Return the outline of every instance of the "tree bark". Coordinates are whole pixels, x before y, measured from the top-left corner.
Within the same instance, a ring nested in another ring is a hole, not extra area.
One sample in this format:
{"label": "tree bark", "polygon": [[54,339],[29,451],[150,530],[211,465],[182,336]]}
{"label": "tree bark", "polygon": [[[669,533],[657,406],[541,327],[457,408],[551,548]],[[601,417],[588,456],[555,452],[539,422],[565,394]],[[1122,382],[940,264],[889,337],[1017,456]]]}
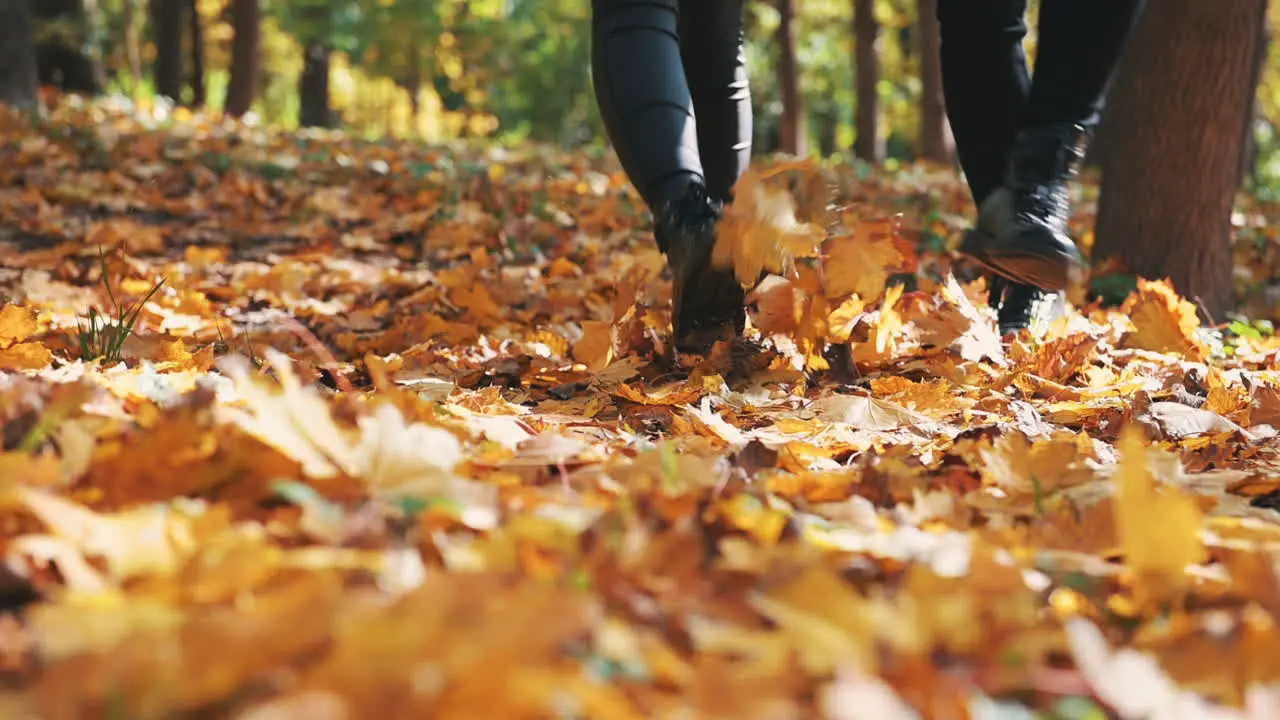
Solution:
{"label": "tree bark", "polygon": [[927,160],[948,164],[953,163],[955,155],[954,141],[946,114],[941,78],[940,45],[940,29],[937,17],[937,0],[918,0],[919,24],[918,38],[920,46],[921,66],[921,155]]}
{"label": "tree bark", "polygon": [[157,94],[179,104],[182,100],[183,74],[182,40],[183,34],[183,14],[186,7],[185,0],[151,0],[153,34],[156,50],[154,77]]}
{"label": "tree bark", "polygon": [[261,9],[258,0],[232,0],[232,23],[234,32],[231,71],[225,112],[234,117],[240,117],[249,111],[256,96],[260,72]]}
{"label": "tree bark", "polygon": [[188,6],[186,10],[189,23],[190,47],[192,63],[191,70],[192,108],[202,108],[206,101],[204,45],[204,35],[201,19],[197,5],[197,0],[188,0]]}
{"label": "tree bark", "polygon": [[0,103],[13,106],[27,108],[35,107],[38,101],[38,78],[34,40],[34,29],[29,0],[0,0]]}
{"label": "tree bark", "polygon": [[1212,320],[1220,320],[1233,303],[1230,217],[1241,178],[1244,131],[1256,91],[1257,27],[1266,20],[1266,0],[1234,0],[1212,4],[1199,0],[1164,0],[1147,4],[1109,95],[1110,144],[1105,152],[1094,263],[1116,257],[1130,271],[1147,278],[1169,278],[1181,295],[1198,301]]}
{"label": "tree bark", "polygon": [[304,49],[304,66],[299,82],[300,105],[299,125],[303,127],[331,127],[332,119],[329,104],[329,76],[331,48],[326,42],[308,44]]}
{"label": "tree bark", "polygon": [[38,75],[41,83],[57,86],[65,91],[88,94],[99,94],[105,85],[105,75],[93,49],[96,39],[96,5],[86,6],[85,0],[39,0],[31,4],[35,35],[40,37],[35,46]]}
{"label": "tree bark", "polygon": [[782,147],[783,152],[799,155],[804,154],[808,144],[805,129],[805,115],[799,79],[799,72],[795,40],[795,0],[776,0],[780,18],[776,36],[779,52],[779,63],[778,68],[783,110],[780,126]]}
{"label": "tree bark", "polygon": [[877,47],[880,31],[879,25],[874,16],[874,0],[854,0],[853,18],[856,107],[856,131],[854,148],[855,156],[869,162],[878,163],[884,160],[885,146],[883,139],[879,137],[879,100],[878,96],[879,66]]}

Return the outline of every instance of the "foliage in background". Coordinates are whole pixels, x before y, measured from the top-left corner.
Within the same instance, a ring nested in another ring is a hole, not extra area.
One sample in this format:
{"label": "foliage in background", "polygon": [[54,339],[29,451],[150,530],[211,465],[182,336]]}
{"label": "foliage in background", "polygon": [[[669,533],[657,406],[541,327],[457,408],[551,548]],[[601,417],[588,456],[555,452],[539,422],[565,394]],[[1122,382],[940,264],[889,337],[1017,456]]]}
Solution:
{"label": "foliage in background", "polygon": [[[331,101],[345,129],[366,137],[395,136],[439,141],[462,137],[484,137],[506,142],[530,139],[574,147],[602,142],[602,128],[595,108],[590,79],[590,3],[583,0],[263,0],[263,81],[254,112],[269,126],[296,126],[303,43],[320,38],[332,45]],[[811,149],[826,153],[848,149],[855,139],[851,0],[807,0],[799,8],[798,54]],[[881,124],[891,167],[917,156],[921,84],[916,0],[878,0]],[[772,3],[757,0],[748,4],[746,27],[758,148],[775,149],[781,110],[774,34],[779,16]],[[1266,198],[1280,183],[1280,50],[1272,43],[1263,71],[1254,133],[1257,144],[1252,184]],[[125,47],[127,8],[146,26],[146,0],[101,0],[95,38],[114,89],[129,93],[132,87]],[[207,80],[212,108],[219,109],[227,86],[232,35],[228,0],[196,0],[205,30]],[[150,67],[156,52],[144,32],[143,62]],[[1029,48],[1034,58],[1036,5],[1033,1]],[[150,96],[150,72],[145,72],[141,96]],[[1278,21],[1271,13],[1272,34]]]}

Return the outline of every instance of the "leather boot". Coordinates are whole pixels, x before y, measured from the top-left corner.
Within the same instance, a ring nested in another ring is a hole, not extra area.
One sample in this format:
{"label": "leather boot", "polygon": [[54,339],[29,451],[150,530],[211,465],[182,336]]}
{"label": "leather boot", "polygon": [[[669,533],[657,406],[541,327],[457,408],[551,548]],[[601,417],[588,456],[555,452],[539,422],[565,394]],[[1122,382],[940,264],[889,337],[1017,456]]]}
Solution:
{"label": "leather boot", "polygon": [[732,269],[720,269],[712,267],[711,258],[716,239],[716,227],[723,205],[709,197],[704,185],[694,182],[684,196],[666,206],[656,219],[655,233],[659,246],[666,254],[673,278],[673,331],[675,347],[682,352],[706,352],[716,341],[734,338],[744,330],[746,317],[745,290],[737,280]]}
{"label": "leather boot", "polygon": [[1001,336],[1013,335],[1025,329],[1031,329],[1046,325],[1065,315],[1065,296],[1060,292],[1049,292],[1026,284],[1014,284],[999,276],[992,278],[990,294],[990,304],[997,312],[998,329]]}
{"label": "leather boot", "polygon": [[1078,124],[1055,124],[1022,131],[1016,140],[1004,184],[989,195],[980,206],[975,228],[967,233],[960,250],[993,272],[1015,282],[1031,285],[1048,291],[1065,290],[1083,268],[1084,262],[1068,231],[1070,204],[1067,182],[1075,175],[1082,160],[1086,128]]}

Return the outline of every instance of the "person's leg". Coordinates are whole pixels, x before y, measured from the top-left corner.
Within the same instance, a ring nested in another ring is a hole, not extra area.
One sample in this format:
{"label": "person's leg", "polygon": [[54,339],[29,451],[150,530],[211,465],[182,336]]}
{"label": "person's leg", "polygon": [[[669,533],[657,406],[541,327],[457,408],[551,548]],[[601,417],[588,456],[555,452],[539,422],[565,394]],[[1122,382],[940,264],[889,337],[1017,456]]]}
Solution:
{"label": "person's leg", "polygon": [[1066,230],[1070,209],[1066,182],[1074,175],[1083,158],[1084,144],[1096,122],[1106,89],[1143,2],[1139,0],[1045,0],[1041,10],[1040,43],[1031,91],[1020,124],[1020,131],[1010,153],[1009,167],[1002,187],[990,195],[981,206],[977,229],[968,235],[962,249],[994,272],[1051,291],[1065,288],[1084,262]]}
{"label": "person's leg", "polygon": [[[1033,84],[1023,44],[1027,32],[1025,0],[974,3],[967,0],[939,0],[937,8],[941,39],[940,48],[944,99],[957,153],[976,207],[1002,184],[1008,165],[1009,155]],[[990,303],[997,311],[1001,334],[1028,328],[1044,297],[1036,287],[1012,283],[996,274],[990,280]]]}
{"label": "person's leg", "polygon": [[[720,206],[709,194],[700,153],[696,114],[680,46],[679,0],[593,0],[593,83],[605,128],[624,168],[655,217],[654,237],[667,258],[673,277],[673,329],[677,349],[699,351],[716,340],[741,330],[745,321],[744,295],[731,270],[718,270],[710,264]],[[701,41],[716,42],[716,37],[701,37]]]}
{"label": "person's leg", "polygon": [[681,53],[697,118],[698,145],[708,189],[712,197],[722,202],[730,201],[732,187],[749,165],[752,146],[752,110],[744,44],[743,20],[744,0],[680,0]]}
{"label": "person's leg", "polygon": [[1023,44],[1027,31],[1025,22],[1026,0],[938,0],[937,13],[940,30],[940,54],[944,100],[958,155],[976,205],[980,205],[1003,181],[1009,155],[1032,85]]}
{"label": "person's leg", "polygon": [[678,0],[592,0],[592,77],[596,98],[607,133],[623,168],[655,216],[684,196],[690,183],[703,182],[703,167],[700,159],[694,108],[681,57],[678,30]]}
{"label": "person's leg", "polygon": [[1057,124],[1075,124],[1091,131],[1097,124],[1107,88],[1143,4],[1143,0],[1044,0],[1040,12],[1038,52],[1030,98],[1022,122],[1022,128],[1030,130]]}

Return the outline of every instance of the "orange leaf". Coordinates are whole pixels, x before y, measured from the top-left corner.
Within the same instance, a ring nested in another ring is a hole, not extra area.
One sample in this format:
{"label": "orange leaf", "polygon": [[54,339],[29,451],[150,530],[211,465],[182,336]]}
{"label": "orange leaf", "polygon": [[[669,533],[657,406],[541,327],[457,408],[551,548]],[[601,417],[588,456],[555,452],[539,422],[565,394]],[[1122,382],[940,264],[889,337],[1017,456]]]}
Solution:
{"label": "orange leaf", "polygon": [[47,367],[52,361],[53,357],[51,352],[44,346],[37,342],[25,342],[15,344],[5,348],[0,348],[0,369],[9,370],[38,370]]}

